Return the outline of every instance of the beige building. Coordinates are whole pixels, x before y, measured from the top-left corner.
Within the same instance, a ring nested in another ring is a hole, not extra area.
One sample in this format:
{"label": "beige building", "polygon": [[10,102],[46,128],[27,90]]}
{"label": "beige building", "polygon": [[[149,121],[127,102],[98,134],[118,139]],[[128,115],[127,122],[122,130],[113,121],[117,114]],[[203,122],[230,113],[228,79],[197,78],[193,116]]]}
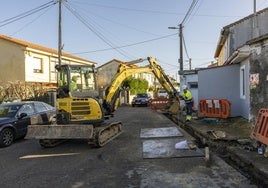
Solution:
{"label": "beige building", "polygon": [[[117,59],[114,59],[102,65],[97,68],[98,72],[98,85],[101,89],[105,89],[111,82],[117,72],[118,68],[120,65],[121,64],[129,64],[129,62],[124,62]],[[133,75],[131,75],[135,78],[139,78],[144,79],[148,81],[149,86],[154,86],[155,82],[155,76],[150,72],[145,72],[143,73],[137,73]],[[136,67],[138,66],[134,64],[130,64],[130,66]]]}
{"label": "beige building", "polygon": [[[133,64],[133,62],[137,62],[140,60],[136,60],[128,62],[124,62],[117,59],[114,59],[102,65],[97,68],[98,76],[98,84],[101,97],[102,99],[105,92],[105,90],[109,85],[113,79],[117,72],[120,65],[121,64],[127,64],[133,67],[137,67],[137,65]],[[138,78],[147,80],[148,82],[149,87],[151,86],[155,86],[156,82],[156,79],[153,73],[149,72],[145,72],[141,73],[137,73],[132,75],[134,78]],[[121,92],[121,96],[120,98],[121,104],[126,103],[130,103],[133,97],[134,96],[130,96],[129,91],[123,90],[123,92]],[[151,93],[152,95],[154,94],[152,93]]]}
{"label": "beige building", "polygon": [[[53,49],[42,46],[21,40],[2,35],[0,35],[0,82],[5,82],[22,81],[28,83],[41,83],[45,87],[51,87],[51,88],[56,86],[56,73],[55,66],[58,62],[58,51]],[[62,53],[62,64],[95,64],[97,63],[66,53]]]}

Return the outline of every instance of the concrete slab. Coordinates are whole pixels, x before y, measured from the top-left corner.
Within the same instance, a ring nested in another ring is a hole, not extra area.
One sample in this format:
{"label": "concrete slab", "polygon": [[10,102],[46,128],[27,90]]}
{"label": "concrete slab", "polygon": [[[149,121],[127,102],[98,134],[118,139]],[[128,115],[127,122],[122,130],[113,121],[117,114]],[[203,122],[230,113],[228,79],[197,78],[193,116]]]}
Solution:
{"label": "concrete slab", "polygon": [[142,128],[140,134],[140,138],[155,138],[159,137],[157,138],[164,137],[180,137],[184,135],[179,131],[177,127],[166,127],[164,128]]}
{"label": "concrete slab", "polygon": [[143,158],[148,158],[146,159],[153,158],[159,158],[184,157],[203,157],[205,156],[203,151],[198,148],[196,150],[186,149],[177,149],[175,148],[175,144],[179,142],[185,140],[183,139],[178,139],[170,138],[172,139],[168,139],[148,140],[144,140],[142,144],[143,144]]}

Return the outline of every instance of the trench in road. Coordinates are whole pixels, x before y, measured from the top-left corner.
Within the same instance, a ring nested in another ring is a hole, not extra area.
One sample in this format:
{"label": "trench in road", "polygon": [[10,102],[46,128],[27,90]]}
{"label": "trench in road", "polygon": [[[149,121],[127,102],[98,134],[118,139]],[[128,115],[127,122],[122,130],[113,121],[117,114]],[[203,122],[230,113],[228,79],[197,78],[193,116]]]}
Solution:
{"label": "trench in road", "polygon": [[242,161],[239,157],[233,153],[231,153],[227,150],[232,146],[235,147],[239,147],[239,145],[236,141],[232,140],[228,141],[224,140],[225,141],[218,140],[216,141],[205,135],[200,132],[195,131],[195,130],[183,122],[178,119],[178,118],[168,114],[165,114],[167,118],[168,118],[175,123],[181,128],[185,130],[185,131],[196,139],[197,144],[199,148],[204,148],[207,146],[209,147],[210,151],[214,152],[217,156],[223,159],[224,161],[237,170],[243,175],[249,179],[252,183],[257,185],[261,187],[268,187],[268,183],[263,176],[263,175],[259,170],[259,169],[254,168],[254,166]]}

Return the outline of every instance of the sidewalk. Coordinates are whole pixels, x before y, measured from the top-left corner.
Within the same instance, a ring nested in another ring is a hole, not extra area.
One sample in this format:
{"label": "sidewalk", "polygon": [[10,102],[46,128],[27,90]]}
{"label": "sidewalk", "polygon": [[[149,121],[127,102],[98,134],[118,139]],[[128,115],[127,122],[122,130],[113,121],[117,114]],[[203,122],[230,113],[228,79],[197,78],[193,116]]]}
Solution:
{"label": "sidewalk", "polygon": [[195,137],[201,142],[201,144],[209,147],[210,151],[220,154],[221,157],[238,167],[244,175],[251,177],[256,182],[262,186],[267,187],[268,185],[268,159],[263,155],[258,154],[257,148],[253,147],[254,140],[250,139],[251,130],[252,132],[250,123],[246,120],[240,117],[223,119],[215,118],[195,118],[190,122],[185,122],[185,116],[183,115],[169,117],[174,121],[182,128]]}

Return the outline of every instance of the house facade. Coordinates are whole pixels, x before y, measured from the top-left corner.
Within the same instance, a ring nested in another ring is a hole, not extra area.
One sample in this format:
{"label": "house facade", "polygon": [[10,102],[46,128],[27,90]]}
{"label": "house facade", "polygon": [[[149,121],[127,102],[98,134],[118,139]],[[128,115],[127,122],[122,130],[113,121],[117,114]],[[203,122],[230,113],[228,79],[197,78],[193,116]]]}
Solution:
{"label": "house facade", "polygon": [[229,59],[234,57],[242,59],[247,57],[248,53],[247,52],[243,53],[241,50],[238,57],[237,52],[238,54],[237,49],[241,47],[248,41],[254,38],[264,35],[268,33],[268,8],[262,10],[257,12],[237,21],[226,26],[221,30],[217,46],[215,51],[214,58],[218,59],[217,60],[217,63],[219,66],[224,64]]}
{"label": "house facade", "polygon": [[268,103],[267,91],[267,76],[268,54],[267,46],[268,24],[268,8],[267,8],[224,27],[221,31],[218,44],[215,53],[215,58],[217,59],[217,63],[220,67],[209,69],[211,70],[201,70],[198,72],[199,82],[199,98],[208,98],[206,97],[223,98],[228,99],[231,103],[231,112],[232,116],[242,116],[250,121],[255,122],[256,117],[260,108],[266,108]]}
{"label": "house facade", "polygon": [[[58,51],[53,49],[49,48],[25,41],[17,39],[2,35],[0,35],[0,58],[1,56],[0,65],[0,81],[4,83],[9,82],[20,81],[28,83],[40,83],[43,87],[48,88],[56,88],[57,77],[56,73],[55,66],[58,62]],[[61,64],[87,64],[91,65],[97,63],[66,53],[62,53]]]}

